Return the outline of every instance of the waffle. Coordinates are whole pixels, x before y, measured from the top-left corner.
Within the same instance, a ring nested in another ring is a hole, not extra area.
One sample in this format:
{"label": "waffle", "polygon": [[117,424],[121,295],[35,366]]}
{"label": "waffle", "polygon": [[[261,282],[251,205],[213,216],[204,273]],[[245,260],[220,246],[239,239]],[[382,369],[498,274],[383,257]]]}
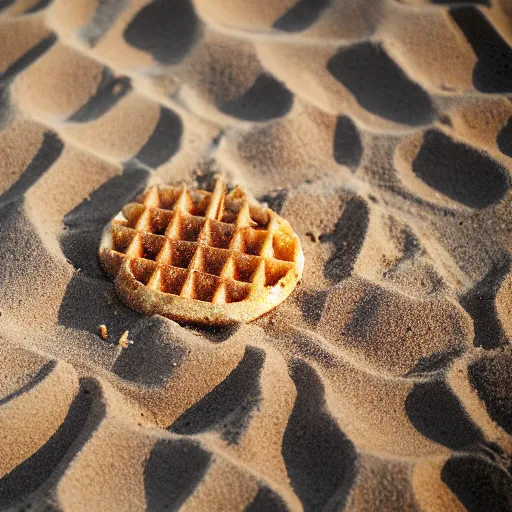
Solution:
{"label": "waffle", "polygon": [[212,192],[169,186],[152,186],[133,203],[127,204],[122,210],[106,227],[100,244],[99,257],[105,271],[115,277],[116,290],[125,303],[132,308],[145,314],[159,314],[180,322],[219,325],[251,321],[275,307],[291,293],[301,277],[304,261],[300,240],[287,221],[270,209],[250,202],[244,192],[238,187],[226,194],[225,184],[219,179]]}

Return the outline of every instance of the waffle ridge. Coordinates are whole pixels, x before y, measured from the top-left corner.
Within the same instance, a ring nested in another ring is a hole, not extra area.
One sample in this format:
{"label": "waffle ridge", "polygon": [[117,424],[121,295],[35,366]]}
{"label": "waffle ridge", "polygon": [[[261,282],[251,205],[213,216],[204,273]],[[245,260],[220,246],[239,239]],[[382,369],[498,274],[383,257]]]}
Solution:
{"label": "waffle ridge", "polygon": [[[152,186],[133,203],[128,204],[106,229],[111,235],[111,243],[100,246],[100,258],[105,269],[113,275],[118,275],[121,268],[131,273],[137,282],[145,287],[148,292],[155,292],[218,306],[244,302],[253,303],[264,300],[261,292],[286,281],[297,281],[302,271],[302,252],[300,241],[287,222],[269,208],[250,203],[245,193],[238,187],[227,194],[223,181],[218,179],[212,192],[201,190],[190,190],[186,187]],[[191,321],[202,321],[201,313],[191,313]],[[204,320],[214,323],[219,314],[213,316],[206,314]]]}

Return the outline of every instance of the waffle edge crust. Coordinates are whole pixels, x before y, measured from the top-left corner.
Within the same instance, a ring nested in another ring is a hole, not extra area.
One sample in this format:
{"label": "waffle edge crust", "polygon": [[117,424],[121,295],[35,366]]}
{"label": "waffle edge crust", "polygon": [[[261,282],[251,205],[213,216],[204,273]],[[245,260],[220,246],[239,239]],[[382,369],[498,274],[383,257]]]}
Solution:
{"label": "waffle edge crust", "polygon": [[280,304],[294,289],[303,274],[304,258],[300,240],[287,221],[269,208],[249,201],[245,193],[238,187],[227,194],[223,181],[218,179],[213,192],[169,186],[152,186],[132,203],[127,204],[106,226],[100,243],[99,256],[102,266],[107,273],[114,277],[117,293],[128,306],[147,315],[159,314],[179,322],[209,325],[223,325],[252,321]]}

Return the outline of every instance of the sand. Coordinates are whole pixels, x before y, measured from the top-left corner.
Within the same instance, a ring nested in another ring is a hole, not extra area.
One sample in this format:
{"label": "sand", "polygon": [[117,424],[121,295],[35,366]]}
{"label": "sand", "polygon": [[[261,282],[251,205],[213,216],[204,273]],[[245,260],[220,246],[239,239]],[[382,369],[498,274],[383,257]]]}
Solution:
{"label": "sand", "polygon": [[[433,0],[2,0],[0,4],[0,510],[97,510],[400,511],[512,511],[512,11],[508,0],[464,2]],[[231,187],[237,184],[287,218],[302,240],[306,261],[302,282],[283,305],[251,324],[213,330],[180,325],[164,317],[144,317],[122,305],[96,258],[101,231],[112,216],[149,184],[186,182],[206,186],[220,172]],[[117,345],[128,329],[131,344]]]}

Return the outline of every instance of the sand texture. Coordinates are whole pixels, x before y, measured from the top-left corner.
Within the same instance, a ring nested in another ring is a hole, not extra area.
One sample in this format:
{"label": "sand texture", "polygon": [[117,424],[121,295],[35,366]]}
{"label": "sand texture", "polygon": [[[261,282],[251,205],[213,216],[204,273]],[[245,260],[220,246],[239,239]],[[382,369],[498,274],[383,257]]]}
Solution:
{"label": "sand texture", "polygon": [[[512,511],[512,10],[510,0],[452,1],[426,0],[0,0],[0,510],[111,511],[173,510],[198,511]],[[238,184],[287,219],[302,240],[306,263],[301,283],[282,305],[253,323],[227,328],[197,329],[158,316],[146,317],[124,306],[98,264],[97,251],[103,226],[125,205],[151,184],[188,182],[208,187],[217,172],[232,186]],[[132,343],[123,348],[116,343],[127,329]],[[104,323],[109,337],[99,336]]]}

